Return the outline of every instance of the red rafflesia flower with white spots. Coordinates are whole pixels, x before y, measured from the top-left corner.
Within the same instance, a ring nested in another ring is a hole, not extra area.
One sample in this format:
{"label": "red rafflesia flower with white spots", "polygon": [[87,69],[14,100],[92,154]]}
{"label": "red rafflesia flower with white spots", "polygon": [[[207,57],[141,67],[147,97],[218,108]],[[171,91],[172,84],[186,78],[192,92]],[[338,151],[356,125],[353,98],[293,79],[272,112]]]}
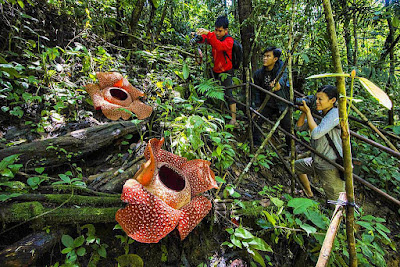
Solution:
{"label": "red rafflesia flower with white spots", "polygon": [[154,138],[149,141],[145,151],[145,157],[147,162],[143,164],[133,179],[128,180],[124,185],[121,199],[129,204],[126,208],[118,210],[116,214],[116,219],[123,229],[129,236],[137,241],[145,243],[156,243],[177,227],[182,241],[208,213],[212,206],[211,202],[205,197],[199,194],[217,186],[214,173],[210,168],[210,162],[199,159],[188,161],[184,158],[161,149],[164,139],[160,140]]}
{"label": "red rafflesia flower with white spots", "polygon": [[102,110],[103,114],[109,119],[113,120],[117,120],[122,117],[125,121],[131,117],[131,113],[125,111],[128,110],[136,114],[138,119],[143,119],[149,117],[152,112],[152,107],[145,104],[138,98],[146,96],[145,94],[131,85],[128,80],[119,73],[115,72],[97,72],[96,75],[99,81],[99,84],[87,84],[85,88],[93,100],[93,104],[96,110]]}

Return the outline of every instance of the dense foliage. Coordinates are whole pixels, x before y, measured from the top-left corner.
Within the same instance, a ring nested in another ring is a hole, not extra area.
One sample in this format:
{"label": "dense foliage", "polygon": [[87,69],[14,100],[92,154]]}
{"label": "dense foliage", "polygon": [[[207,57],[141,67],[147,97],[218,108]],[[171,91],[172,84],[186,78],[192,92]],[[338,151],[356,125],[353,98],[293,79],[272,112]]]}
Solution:
{"label": "dense foliage", "polygon": [[[257,180],[269,173],[269,179],[249,198],[244,185],[237,185],[235,179],[253,155],[246,133],[248,122],[241,120],[236,128],[227,124],[229,120],[223,100],[223,90],[208,74],[211,62],[210,47],[190,45],[190,32],[200,27],[212,30],[216,15],[228,13],[231,24],[229,28],[230,34],[240,40],[240,26],[253,25],[255,32],[252,40],[252,51],[244,51],[254,57],[250,69],[254,71],[261,64],[260,53],[264,47],[274,45],[281,47],[286,55],[290,36],[290,22],[294,24],[294,33],[303,35],[294,55],[294,82],[297,90],[312,95],[320,85],[334,80],[304,79],[315,74],[332,72],[331,54],[322,7],[318,1],[303,2],[246,0],[253,6],[253,13],[240,25],[237,1],[198,0],[189,2],[182,0],[103,0],[99,1],[41,0],[0,0],[0,85],[0,149],[64,134],[73,126],[99,117],[93,108],[83,85],[95,81],[96,71],[118,71],[128,78],[132,84],[147,93],[146,101],[155,107],[155,113],[140,130],[141,140],[165,137],[168,150],[189,159],[200,158],[211,161],[221,188],[212,194],[214,199],[232,201],[232,212],[226,215],[229,223],[220,220],[217,227],[226,228],[226,241],[221,244],[225,251],[235,251],[253,266],[281,266],[288,262],[294,263],[302,253],[310,264],[315,264],[331,214],[331,208],[314,200],[290,196],[287,175],[273,172],[278,163],[277,153],[270,148],[258,155],[252,171]],[[364,91],[359,84],[355,84],[353,104],[377,126],[395,137],[389,139],[396,145],[400,131],[399,116],[399,81],[397,45],[400,34],[400,4],[396,1],[377,2],[368,0],[344,1],[332,1],[345,73],[355,69],[358,76],[366,77],[386,91],[393,101],[393,110],[389,113]],[[71,161],[61,171],[39,165],[27,174],[15,155],[0,159],[0,202],[10,202],[15,197],[25,194],[39,192],[42,186],[55,185],[87,186],[85,178],[93,174],[74,160],[74,155],[65,150],[58,153]],[[390,227],[385,218],[386,214],[369,214],[374,210],[361,208],[356,224],[357,252],[360,266],[386,266],[400,239],[400,224],[394,221]],[[93,266],[107,260],[109,246],[98,236],[94,225],[79,226],[77,233],[61,236],[62,250],[56,261],[46,263],[54,266]],[[353,149],[362,163],[360,176],[400,200],[400,181],[399,160],[366,143],[352,139]],[[132,240],[120,231],[109,234],[121,242],[116,256],[121,267],[133,262],[141,267],[143,260],[132,252]],[[346,266],[347,259],[345,230],[341,228],[335,242],[330,262],[334,266]],[[381,144],[386,145],[373,130],[358,122],[349,121],[351,129]],[[130,144],[132,136],[127,136],[123,141],[116,165],[121,162],[124,153],[133,154]],[[206,55],[203,64],[197,65],[193,57],[199,46]],[[212,253],[193,263],[202,266],[213,263]],[[163,245],[160,262],[168,263],[168,248]],[[235,83],[240,84],[245,72],[241,68],[236,75]],[[367,198],[372,195],[360,186],[356,191]],[[234,96],[244,100],[244,91],[236,88]],[[244,118],[245,109],[239,109],[239,118]],[[141,124],[132,114],[132,121]],[[48,150],[58,149],[49,145]],[[219,215],[214,213],[215,222]],[[306,138],[306,133],[298,133]]]}

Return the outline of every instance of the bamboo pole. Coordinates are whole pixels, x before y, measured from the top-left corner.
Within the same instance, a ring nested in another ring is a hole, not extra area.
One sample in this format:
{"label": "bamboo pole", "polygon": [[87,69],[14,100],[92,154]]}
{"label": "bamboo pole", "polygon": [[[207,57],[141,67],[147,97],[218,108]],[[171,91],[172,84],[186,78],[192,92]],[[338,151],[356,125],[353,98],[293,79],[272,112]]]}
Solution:
{"label": "bamboo pole", "polygon": [[[352,168],[352,159],[350,141],[350,134],[348,122],[348,118],[346,104],[346,98],[342,96],[339,100],[339,112],[342,142],[345,180],[345,185],[347,198],[350,203],[354,203],[354,190]],[[332,58],[335,72],[338,73],[343,73],[337,41],[335,25],[330,0],[323,0],[323,4],[325,16],[327,23],[327,28],[331,45]],[[357,267],[357,258],[355,246],[354,225],[354,207],[350,205],[346,210],[346,228],[347,240],[349,248],[349,266],[353,267]],[[339,95],[346,96],[345,79],[344,77],[337,77],[337,86]]]}
{"label": "bamboo pole", "polygon": [[[335,205],[337,206],[336,207],[328,229],[322,246],[320,252],[316,267],[323,267],[327,266],[332,249],[335,238],[340,225],[341,220],[344,212],[344,210],[343,206],[339,203]],[[339,201],[345,202],[347,201],[346,194],[345,192],[341,192],[339,196]]]}
{"label": "bamboo pole", "polygon": [[391,149],[397,152],[399,152],[397,148],[391,143],[375,125],[370,122],[366,116],[353,105],[352,104],[351,109],[353,109],[362,119],[363,120],[367,123],[369,127],[377,133],[385,142]]}
{"label": "bamboo pole", "polygon": [[235,185],[238,186],[246,173],[250,170],[250,168],[254,162],[257,158],[259,154],[263,151],[268,142],[278,127],[280,123],[280,122],[284,117],[288,111],[288,108],[286,108],[282,113],[267,136],[264,140],[261,145],[256,152],[251,160],[247,165],[241,174],[235,181]]}

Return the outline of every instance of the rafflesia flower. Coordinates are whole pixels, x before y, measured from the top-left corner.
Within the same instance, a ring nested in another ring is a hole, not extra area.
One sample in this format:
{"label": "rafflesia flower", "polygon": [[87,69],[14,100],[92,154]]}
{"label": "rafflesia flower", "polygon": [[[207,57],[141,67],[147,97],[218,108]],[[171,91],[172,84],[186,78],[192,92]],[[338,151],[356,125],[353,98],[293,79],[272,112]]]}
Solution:
{"label": "rafflesia flower", "polygon": [[99,81],[98,84],[86,84],[86,90],[93,100],[93,104],[96,110],[102,110],[103,114],[109,119],[113,120],[117,120],[121,117],[125,120],[129,119],[131,115],[130,113],[124,110],[125,109],[135,113],[138,119],[144,119],[151,115],[152,111],[152,107],[143,103],[139,98],[144,96],[144,93],[132,86],[127,79],[117,72],[97,72],[96,75]]}
{"label": "rafflesia flower", "polygon": [[210,168],[210,162],[199,159],[187,161],[187,159],[161,149],[164,139],[160,140],[154,138],[149,141],[145,151],[146,162],[141,167],[134,177],[126,182],[123,188],[121,199],[129,204],[125,208],[117,211],[116,219],[126,233],[134,240],[145,243],[156,243],[177,227],[182,241],[209,212],[212,206],[210,200],[199,194],[217,186],[214,173]]}

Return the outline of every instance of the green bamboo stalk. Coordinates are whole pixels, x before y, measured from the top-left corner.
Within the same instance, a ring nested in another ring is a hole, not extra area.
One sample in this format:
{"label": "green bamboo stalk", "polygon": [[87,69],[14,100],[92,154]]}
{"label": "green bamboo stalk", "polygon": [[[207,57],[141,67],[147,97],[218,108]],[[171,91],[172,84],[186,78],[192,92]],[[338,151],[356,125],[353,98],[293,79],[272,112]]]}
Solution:
{"label": "green bamboo stalk", "polygon": [[[352,159],[350,143],[350,136],[348,122],[348,118],[346,106],[346,100],[345,77],[337,77],[337,86],[339,94],[345,97],[339,97],[339,112],[343,153],[345,181],[346,195],[349,203],[354,203],[354,191],[352,171]],[[340,57],[336,34],[335,25],[330,0],[323,0],[324,11],[327,22],[327,27],[331,44],[331,49],[334,68],[336,73],[343,73]],[[349,248],[349,266],[353,267],[357,267],[357,257],[355,247],[354,224],[354,206],[348,205],[346,211],[346,226],[347,240]]]}

